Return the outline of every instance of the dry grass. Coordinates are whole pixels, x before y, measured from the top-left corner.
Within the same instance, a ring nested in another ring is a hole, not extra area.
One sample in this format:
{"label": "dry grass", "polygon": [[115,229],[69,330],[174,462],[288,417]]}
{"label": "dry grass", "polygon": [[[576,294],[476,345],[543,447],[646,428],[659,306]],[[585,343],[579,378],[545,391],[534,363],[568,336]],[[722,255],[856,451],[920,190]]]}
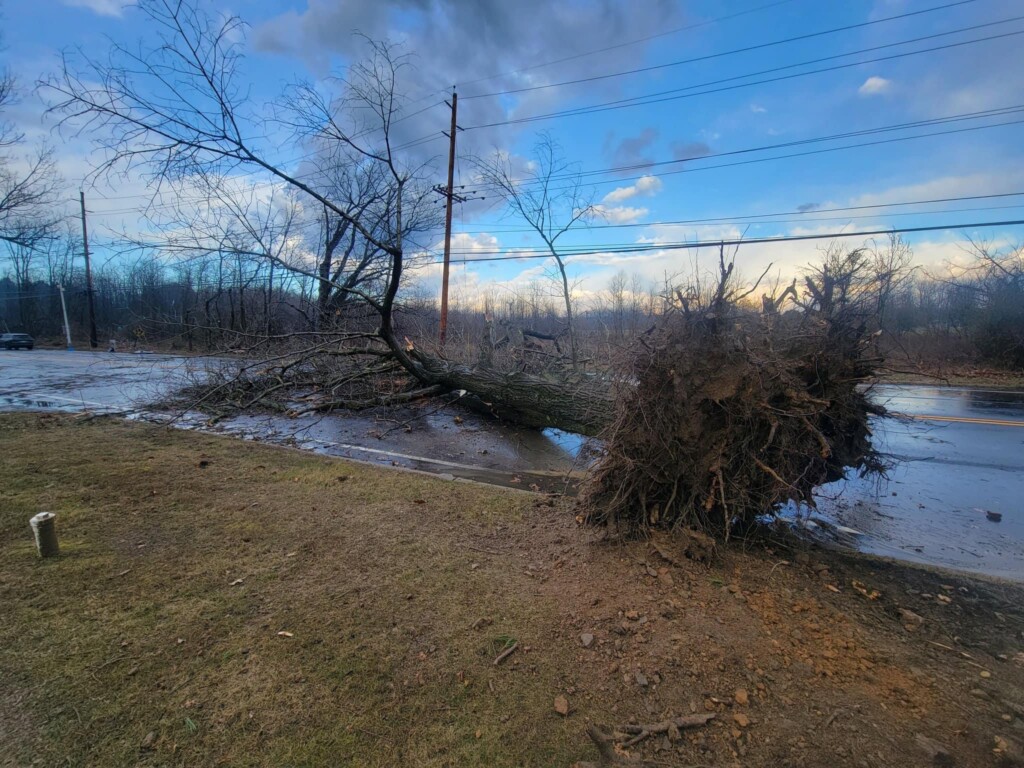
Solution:
{"label": "dry grass", "polygon": [[[588,723],[652,722],[710,708],[718,718],[672,745],[650,738],[638,750],[665,765],[780,765],[835,768],[932,766],[917,734],[946,743],[960,765],[1011,765],[1024,725],[1023,589],[880,563],[786,551],[745,553],[728,547],[714,566],[669,562],[646,542],[602,546],[563,509],[552,509],[534,496],[444,481],[228,439],[112,421],[23,414],[0,419],[0,766],[565,766],[597,755],[584,734]],[[57,511],[64,555],[50,562],[36,559],[26,520],[42,508]],[[923,616],[923,627],[905,630],[899,608]],[[491,661],[511,639],[520,647],[502,666]],[[566,696],[571,710],[565,719],[552,710],[555,696]],[[876,599],[867,599],[854,584],[869,586]],[[595,636],[588,649],[579,642],[583,632]]]}
{"label": "dry grass", "polygon": [[[558,658],[523,654],[507,667],[492,668],[493,644],[506,634],[533,645],[555,610],[548,600],[523,599],[523,589],[508,572],[473,566],[482,556],[462,546],[469,536],[515,521],[529,501],[526,496],[359,466],[290,451],[107,421],[81,424],[42,415],[0,419],[0,464],[5,478],[0,507],[0,674],[5,692],[0,699],[0,763],[58,765],[478,765],[567,764],[585,748],[575,729],[550,714],[550,681],[558,677]],[[63,555],[55,561],[36,560],[26,522],[40,508],[58,512]],[[467,629],[482,616],[494,622],[481,632]],[[139,749],[150,733],[156,733],[151,750]]]}

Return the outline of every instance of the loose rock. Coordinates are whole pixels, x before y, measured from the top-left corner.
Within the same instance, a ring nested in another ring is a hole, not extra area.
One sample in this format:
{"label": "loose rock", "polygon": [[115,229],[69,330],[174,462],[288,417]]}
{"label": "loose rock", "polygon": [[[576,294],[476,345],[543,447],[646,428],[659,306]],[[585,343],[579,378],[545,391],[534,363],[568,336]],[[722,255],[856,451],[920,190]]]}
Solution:
{"label": "loose rock", "polygon": [[565,718],[569,713],[569,704],[567,699],[563,696],[560,695],[555,697],[554,702],[554,711]]}
{"label": "loose rock", "polygon": [[924,618],[908,609],[900,608],[899,613],[900,617],[905,628],[909,631],[913,631],[919,628],[924,622]]}

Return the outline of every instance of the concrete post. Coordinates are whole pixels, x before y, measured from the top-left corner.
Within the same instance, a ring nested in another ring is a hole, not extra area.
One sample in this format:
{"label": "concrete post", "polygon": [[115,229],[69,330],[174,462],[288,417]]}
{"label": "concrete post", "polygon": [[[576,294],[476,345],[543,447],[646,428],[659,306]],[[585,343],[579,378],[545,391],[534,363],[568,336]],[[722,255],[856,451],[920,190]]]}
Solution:
{"label": "concrete post", "polygon": [[30,519],[30,525],[34,534],[36,546],[40,557],[56,557],[59,553],[58,540],[55,523],[56,515],[51,512],[41,512]]}

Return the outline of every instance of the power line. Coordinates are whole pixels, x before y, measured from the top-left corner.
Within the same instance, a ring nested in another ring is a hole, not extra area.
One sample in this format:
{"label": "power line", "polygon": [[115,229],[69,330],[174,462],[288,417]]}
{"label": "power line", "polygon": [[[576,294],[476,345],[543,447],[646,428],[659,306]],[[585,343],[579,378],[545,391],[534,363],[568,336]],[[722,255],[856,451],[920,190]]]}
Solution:
{"label": "power line", "polygon": [[[585,226],[585,230],[604,229],[640,228],[660,226],[674,226],[690,224],[728,223],[743,222],[761,223],[760,219],[771,219],[781,216],[805,216],[809,218],[819,214],[869,210],[881,208],[936,204],[1007,198],[1024,196],[1024,191],[968,196],[962,196],[866,205],[788,211],[771,213],[660,221],[643,223],[637,222],[618,224],[605,224]],[[533,228],[523,227],[511,229],[463,230],[458,234],[490,234],[527,233],[534,232]],[[946,210],[917,212],[923,214],[946,213],[953,211]],[[977,208],[964,210],[986,210],[990,208]]]}
{"label": "power line", "polygon": [[[647,222],[634,222],[619,224],[593,224],[581,227],[579,231],[615,229],[649,228],[663,226],[678,226],[692,224],[751,224],[812,223],[816,221],[850,220],[861,218],[869,219],[913,215],[929,216],[933,215],[986,210],[1001,210],[1022,207],[1018,205],[977,207],[901,213],[879,213],[868,216],[858,216],[825,218],[820,214],[853,212],[890,208],[1002,199],[1024,196],[1024,191],[968,196],[962,196],[806,210],[796,210],[768,213]],[[484,230],[463,230],[454,234],[509,234],[534,232],[529,228],[492,228]],[[172,249],[181,251],[216,250],[198,243],[187,245],[173,245]],[[132,243],[133,248],[166,249],[169,243]],[[320,222],[310,222],[291,229],[292,233],[319,227]],[[122,244],[115,239],[104,238],[108,247],[115,247]],[[481,251],[453,251],[453,254],[463,256],[477,254]],[[797,220],[778,220],[782,216],[799,216]],[[534,250],[530,247],[519,250]]]}
{"label": "power line", "polygon": [[[662,173],[661,176],[675,175],[685,173],[690,173],[729,167],[733,167],[765,162],[815,155],[838,151],[874,146],[945,135],[949,135],[1021,124],[1024,120],[1015,120],[990,125],[974,126],[914,135],[884,139],[841,146],[762,158],[756,158],[734,162],[693,168],[685,168]],[[291,231],[298,232],[320,226],[319,222],[295,225]],[[593,182],[595,184],[616,183],[643,178],[641,177]],[[558,191],[557,187],[549,191]],[[744,152],[740,149],[737,153]]]}
{"label": "power line", "polygon": [[[684,158],[594,169],[577,173],[555,174],[545,179],[533,180],[528,179],[518,183],[517,188],[546,183],[551,180],[572,179],[620,173],[632,170],[647,170],[660,167],[706,160],[710,158],[725,157],[837,140],[922,127],[926,127],[986,118],[1010,115],[1024,111],[1024,103],[974,112],[962,113],[916,121],[881,126],[853,131],[776,143],[720,152],[711,152]],[[494,190],[497,185],[484,183],[468,186],[474,190]],[[595,183],[618,183],[644,177],[616,178],[607,182],[590,182]]]}
{"label": "power line", "polygon": [[592,114],[689,98],[793,79],[875,63],[910,57],[1024,34],[1024,30],[1009,32],[912,51],[811,70],[689,93],[679,93],[707,86],[747,78],[886,48],[903,45],[983,27],[1007,23],[1024,17],[1015,18],[907,40],[817,59],[674,89],[565,110],[468,126],[464,130],[474,130]]}
{"label": "power line", "polygon": [[[994,39],[1016,35],[1024,33],[1024,29],[1020,31],[1008,33],[1003,35],[997,35],[970,41],[964,41],[944,46],[901,54],[890,57],[885,57],[881,60],[896,58],[937,50],[980,42],[985,40]],[[537,119],[547,119],[564,114],[564,116],[573,116],[577,114],[588,114],[590,111],[580,111],[588,108],[580,108],[576,110],[569,110],[562,113],[554,113],[544,116],[535,116],[531,118],[522,118],[512,121],[507,121],[472,127],[478,128],[509,123],[531,121]],[[394,148],[397,151],[415,147],[443,137],[441,133],[432,133],[425,136],[398,146]],[[832,69],[840,69],[845,67],[854,66],[868,62],[857,62],[836,67],[796,74],[780,78],[776,78],[759,82],[773,82],[780,79],[787,79],[823,71],[828,71]],[[653,103],[672,99],[659,99],[654,102],[641,102],[625,104],[619,104],[623,101],[634,101],[637,99],[643,99],[655,94],[649,94],[648,96],[640,97],[634,97],[634,99],[624,100],[620,100],[620,102],[609,102],[608,105],[618,104],[622,107],[633,106],[639,106],[648,103]],[[231,178],[238,178],[265,172],[261,170],[255,170],[241,173],[233,174]],[[683,98],[716,92],[719,90],[729,90],[729,88],[688,94],[674,97],[672,98]],[[910,41],[905,41],[901,43],[889,44],[892,45],[899,45],[943,35],[952,34],[955,32],[948,32],[937,35],[928,36]],[[279,183],[287,183],[285,182],[269,181],[259,185],[254,185],[252,189],[263,187],[271,187]],[[597,108],[589,108],[592,111],[602,111],[619,107],[597,105]],[[975,26],[966,29],[973,29],[994,24],[1006,23],[1015,19],[1011,19],[998,22],[993,22],[989,24]],[[790,65],[772,70],[765,70],[762,72],[767,72],[799,66],[802,66],[810,62],[805,62],[801,64]],[[675,89],[672,91],[660,92],[663,93],[671,93],[680,90],[686,90],[701,87],[707,84],[701,84],[682,89]],[[313,152],[291,161],[285,161],[290,163],[305,158],[315,157],[318,153]],[[732,87],[742,87],[759,84],[758,82],[737,85]],[[729,79],[738,79],[745,77],[753,76],[760,73],[753,73],[750,75],[744,75]],[[841,54],[840,56],[854,55],[864,51],[859,51],[849,54]],[[827,57],[824,59],[820,59],[815,61],[821,61],[838,57]],[[419,113],[414,113],[400,119],[405,119]],[[113,215],[115,211],[108,211],[103,213]],[[152,206],[152,208],[160,209],[165,206]],[[665,161],[667,163],[682,161]],[[134,210],[123,212],[127,213],[134,212]],[[165,207],[173,207],[172,203]],[[107,199],[120,199],[118,198],[104,198]],[[430,105],[429,109],[436,105]],[[304,177],[299,177],[300,181]],[[957,30],[957,32],[962,31],[966,30]],[[881,47],[890,47],[888,46],[878,46]],[[873,49],[864,49],[867,50],[875,50]],[[824,138],[820,140],[828,140]]]}
{"label": "power line", "polygon": [[490,80],[508,77],[537,69],[555,65],[606,52],[691,30],[751,14],[793,2],[793,0],[778,0],[767,4],[700,22],[696,22],[659,33],[625,42],[612,45],[520,68],[459,83],[457,87],[463,87]]}
{"label": "power line", "polygon": [[[294,186],[291,182],[275,176],[265,169],[261,168],[252,170],[233,173],[224,178],[233,180],[263,174],[271,176],[270,180],[254,184],[245,189],[252,191],[272,188],[278,186]],[[442,132],[438,131],[392,148],[393,152],[409,149],[420,146],[443,137]],[[290,160],[274,164],[281,168],[299,161],[316,157],[322,153],[314,151]],[[140,208],[129,208],[104,211],[88,211],[97,215],[109,215],[140,212]],[[166,210],[176,207],[177,201],[172,203],[147,204],[141,210]],[[97,191],[97,196],[103,200],[137,200],[140,196],[105,196]],[[291,175],[292,179],[301,182],[308,182],[314,179],[315,175]],[[209,198],[197,197],[188,202],[204,202]],[[70,198],[64,202],[73,202]],[[178,201],[182,200],[179,195]]]}
{"label": "power line", "polygon": [[[54,288],[44,292],[26,293],[19,292],[9,293],[0,292],[0,301],[17,299],[40,298],[52,297],[57,293],[57,289]],[[84,294],[84,290],[79,292]]]}
{"label": "power line", "polygon": [[[532,70],[635,44],[728,20],[790,3],[795,0],[778,0],[773,2],[742,11],[722,16],[702,22],[686,25],[665,32],[551,61],[533,65],[504,73],[487,76],[464,82],[462,86]],[[442,132],[438,131],[392,148],[397,151],[416,147],[442,137]],[[392,121],[391,126],[446,103],[442,99],[414,112],[402,116]],[[287,160],[280,161],[277,165],[285,166],[316,157],[320,152],[312,152]],[[134,200],[139,196],[106,196],[95,189],[96,194],[103,200]],[[350,137],[354,140],[384,128],[377,126],[358,133]],[[446,89],[440,89],[429,93],[412,103],[420,103],[433,95],[446,93]],[[265,168],[244,173],[233,174],[233,178],[264,173]],[[272,181],[262,185],[270,187],[277,183]],[[977,0],[961,0],[961,2],[973,2]],[[69,199],[69,203],[78,201]],[[112,210],[103,213],[114,213]],[[134,212],[134,208],[126,212]]]}
{"label": "power line", "polygon": [[[633,246],[613,248],[603,248],[584,251],[576,251],[566,255],[573,256],[640,253],[667,250],[684,250],[713,247],[795,242],[905,233],[913,233],[999,227],[1024,225],[1024,218],[1015,220],[961,223],[914,227],[900,227],[854,232],[838,232],[809,235],[801,235],[755,238],[725,239],[705,241],[673,242],[658,244],[641,244]],[[550,253],[514,253],[500,256],[483,256],[469,260],[465,263],[538,259],[552,258]],[[440,263],[434,260],[427,263]]]}
{"label": "power line", "polygon": [[[732,167],[810,156],[866,147],[883,145],[926,138],[984,130],[1021,124],[1024,120],[1016,120],[986,125],[965,127],[954,129],[872,141],[773,156],[764,158],[756,158],[727,163],[679,169],[660,173],[658,178],[687,173],[694,173],[723,168]],[[617,184],[642,179],[643,175],[616,179],[589,182],[594,185]],[[555,188],[547,191],[555,192],[572,187]],[[481,191],[488,191],[485,186]]]}
{"label": "power line", "polygon": [[710,54],[627,70],[552,83],[543,84],[499,91],[463,96],[465,100],[502,96],[592,82],[655,71],[768,48],[790,43],[848,31],[915,16],[976,2],[976,0],[959,0],[942,5],[868,21],[795,36],[783,39]]}
{"label": "power line", "polygon": [[[849,225],[858,220],[873,220],[896,217],[914,216],[918,217],[945,216],[951,213],[1010,210],[1024,209],[1024,204],[999,206],[979,206],[928,211],[909,211],[847,216],[823,217],[804,219],[775,219],[753,222],[747,222],[724,219],[705,222],[705,226],[715,225],[720,226],[729,225],[736,226],[743,224],[763,226],[797,224],[806,226],[826,222],[844,222]],[[551,255],[547,247],[537,246],[514,247],[488,251],[478,250],[469,250],[453,251],[453,256],[467,257],[476,254],[498,254],[510,252],[521,253],[535,253],[539,255]],[[561,256],[573,255],[578,252],[589,252],[598,246],[592,244],[580,244],[572,245],[564,244],[557,249]],[[636,245],[637,240],[629,242],[601,242],[602,254],[605,249],[627,248]],[[589,231],[582,228],[576,232]]]}

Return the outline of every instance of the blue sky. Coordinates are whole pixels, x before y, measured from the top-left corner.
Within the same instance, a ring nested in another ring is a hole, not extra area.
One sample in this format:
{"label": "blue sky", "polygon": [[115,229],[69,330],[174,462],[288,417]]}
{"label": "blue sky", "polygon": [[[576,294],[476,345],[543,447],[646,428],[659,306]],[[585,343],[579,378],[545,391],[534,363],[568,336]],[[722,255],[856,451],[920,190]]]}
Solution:
{"label": "blue sky", "polygon": [[[247,22],[245,74],[252,84],[251,101],[257,111],[294,80],[320,78],[360,56],[364,49],[353,31],[402,42],[413,61],[403,85],[414,110],[439,102],[453,83],[460,87],[458,184],[474,184],[470,159],[499,149],[524,163],[539,130],[547,130],[582,171],[695,157],[639,172],[594,174],[593,194],[609,223],[635,226],[582,230],[566,237],[565,244],[597,250],[615,245],[778,235],[1024,218],[1024,197],[826,214],[790,215],[751,225],[731,218],[799,210],[1024,192],[1024,126],[1019,124],[800,157],[714,168],[709,166],[861,142],[1024,119],[1023,113],[717,158],[715,154],[1024,104],[1024,34],[909,56],[905,52],[1024,30],[1024,19],[963,32],[955,30],[1024,16],[1024,4],[1010,0],[976,0],[946,7],[948,0],[788,0],[547,2],[543,0],[382,0],[378,2],[239,0],[203,3],[213,14],[238,15]],[[94,56],[105,56],[111,39],[144,46],[153,33],[140,12],[118,0],[4,0],[6,63],[26,86],[56,67],[59,50],[77,45]],[[545,274],[545,262],[517,261],[473,263],[471,254],[536,246],[536,241],[496,206],[476,203],[456,210],[456,297],[468,300],[486,286],[508,291]],[[620,268],[650,281],[689,268],[694,253],[658,250],[640,254],[603,253],[571,257],[580,295],[596,294]],[[897,54],[898,58],[656,103],[545,121],[473,129],[478,125],[597,104],[733,78],[727,86]],[[34,138],[56,143],[71,199],[96,156],[84,140],[54,136],[43,119],[41,99],[28,93],[12,116]],[[143,179],[130,177],[87,188],[97,233],[132,225],[131,208],[147,199]],[[811,259],[823,242],[744,246],[738,260],[743,274],[758,274],[771,261],[783,278]],[[440,104],[404,122],[401,137],[438,136],[414,150],[418,160],[436,160],[437,182],[443,183],[447,109]],[[933,266],[961,256],[962,233],[908,235],[920,263]],[[541,86],[724,53],[710,59],[635,74],[482,99],[480,94]],[[880,46],[885,48],[752,78],[744,75]],[[867,26],[737,53],[727,52],[865,22]],[[973,231],[998,243],[1020,240],[1024,227]],[[303,149],[285,144],[267,149],[280,160],[298,157]],[[714,218],[721,223],[666,226],[656,222]],[[434,285],[436,268],[419,272],[426,285]],[[882,19],[931,8],[939,9],[887,22]],[[931,35],[943,36],[915,43],[890,45]]]}

